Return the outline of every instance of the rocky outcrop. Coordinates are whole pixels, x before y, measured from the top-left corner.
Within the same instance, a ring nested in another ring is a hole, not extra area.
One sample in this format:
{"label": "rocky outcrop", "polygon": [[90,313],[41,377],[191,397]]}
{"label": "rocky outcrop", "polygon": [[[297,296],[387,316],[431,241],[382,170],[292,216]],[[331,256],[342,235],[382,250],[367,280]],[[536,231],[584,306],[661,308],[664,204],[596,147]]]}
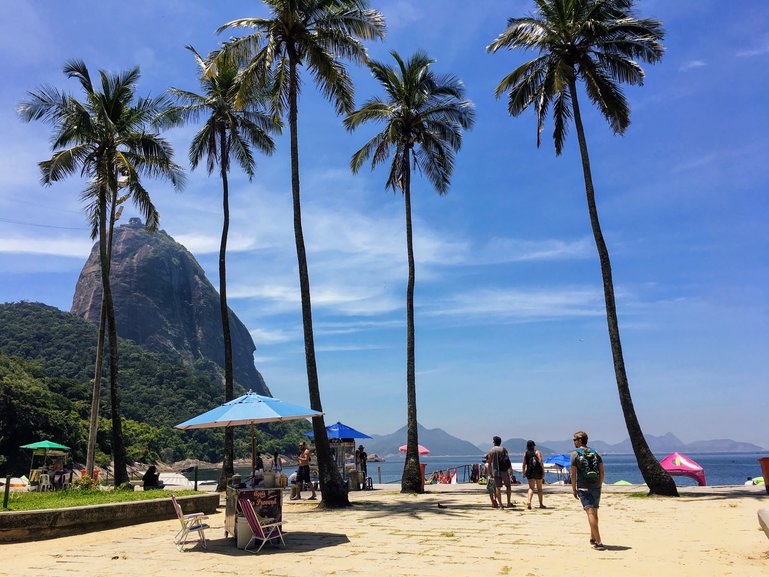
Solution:
{"label": "rocky outcrop", "polygon": [[[207,279],[203,270],[192,254],[163,231],[148,233],[138,219],[131,219],[129,224],[116,227],[113,242],[113,255],[110,275],[115,308],[118,336],[132,340],[149,350],[179,355],[188,363],[207,358],[223,368],[224,360],[222,328],[218,293]],[[234,379],[244,387],[260,394],[271,395],[264,380],[253,364],[255,346],[248,330],[231,310],[229,315],[233,349]],[[97,242],[82,270],[76,288],[71,311],[95,324],[99,321],[101,297],[100,262]]]}

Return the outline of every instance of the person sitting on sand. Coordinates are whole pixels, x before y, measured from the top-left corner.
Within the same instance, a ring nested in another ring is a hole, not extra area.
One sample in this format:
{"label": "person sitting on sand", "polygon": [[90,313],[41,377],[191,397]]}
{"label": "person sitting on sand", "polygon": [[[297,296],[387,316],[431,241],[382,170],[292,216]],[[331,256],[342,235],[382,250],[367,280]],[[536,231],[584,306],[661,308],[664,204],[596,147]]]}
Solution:
{"label": "person sitting on sand", "polygon": [[157,473],[155,465],[151,465],[142,477],[143,485],[144,490],[159,489],[164,488],[164,483],[160,482],[159,477],[159,473]]}

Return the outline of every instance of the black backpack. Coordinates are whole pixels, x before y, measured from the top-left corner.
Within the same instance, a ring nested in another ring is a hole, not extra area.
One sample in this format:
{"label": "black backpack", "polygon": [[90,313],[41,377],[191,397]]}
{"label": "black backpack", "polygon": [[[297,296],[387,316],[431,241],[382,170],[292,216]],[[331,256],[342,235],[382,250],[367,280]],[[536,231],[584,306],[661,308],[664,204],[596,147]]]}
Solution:
{"label": "black backpack", "polygon": [[539,475],[542,471],[542,465],[539,459],[536,454],[536,451],[532,451],[528,453],[527,462],[527,476],[530,477],[534,475]]}
{"label": "black backpack", "polygon": [[509,471],[510,467],[512,466],[506,449],[501,455],[498,462],[499,466],[499,472],[505,472]]}

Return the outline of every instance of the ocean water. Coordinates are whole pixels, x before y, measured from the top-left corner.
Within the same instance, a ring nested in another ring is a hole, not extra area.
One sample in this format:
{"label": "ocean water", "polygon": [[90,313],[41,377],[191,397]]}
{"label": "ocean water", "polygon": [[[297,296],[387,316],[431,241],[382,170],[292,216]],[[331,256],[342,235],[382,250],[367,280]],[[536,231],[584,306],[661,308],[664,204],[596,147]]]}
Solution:
{"label": "ocean water", "polygon": [[[707,485],[742,485],[748,477],[762,476],[761,467],[757,460],[760,457],[769,457],[768,453],[689,453],[685,455],[700,464],[704,469]],[[602,455],[604,462],[606,483],[613,483],[621,479],[635,484],[644,482],[636,463],[634,455],[618,454]],[[419,461],[425,464],[427,476],[436,471],[458,467],[458,482],[464,481],[467,474],[463,467],[482,462],[483,454],[473,455],[445,456],[422,456]],[[375,483],[395,483],[400,482],[404,461],[401,457],[380,462],[368,462],[368,472]],[[218,470],[200,470],[198,476],[199,481],[207,481],[218,479]],[[679,476],[673,478],[678,486],[694,486],[698,483],[691,478]],[[522,459],[522,455],[511,455],[514,464]],[[286,466],[283,473],[289,475],[296,469]],[[547,474],[546,482],[552,482],[556,480],[555,476]],[[246,469],[237,470],[244,477],[251,473]],[[663,459],[668,454],[657,454],[657,459]],[[187,478],[192,479],[192,473],[186,473]]]}
{"label": "ocean water", "polygon": [[[721,454],[687,453],[686,456],[694,460],[703,467],[708,485],[742,485],[748,477],[761,476],[761,467],[756,458],[769,456],[769,454],[739,453]],[[606,483],[613,483],[620,480],[625,480],[632,483],[643,483],[643,479],[637,465],[634,455],[618,454],[601,455],[604,462]],[[462,481],[461,466],[481,461],[482,455],[448,457],[428,456],[420,457],[420,462],[425,463],[428,476],[432,471],[460,467],[457,480]],[[377,483],[377,471],[381,467],[382,483],[399,482],[404,464],[403,458],[379,463],[369,463],[368,473]],[[696,481],[688,477],[676,476],[674,480],[678,486],[696,486]],[[522,459],[522,455],[511,455],[511,460],[515,463]],[[555,481],[555,477],[548,474],[547,482]],[[656,455],[659,460],[665,458],[667,454]]]}

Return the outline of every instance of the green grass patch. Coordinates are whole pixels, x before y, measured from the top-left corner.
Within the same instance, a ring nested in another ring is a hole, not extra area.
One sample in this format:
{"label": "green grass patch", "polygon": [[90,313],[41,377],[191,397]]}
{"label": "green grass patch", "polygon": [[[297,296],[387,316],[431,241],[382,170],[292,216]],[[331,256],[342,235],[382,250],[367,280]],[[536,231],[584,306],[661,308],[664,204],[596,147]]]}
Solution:
{"label": "green grass patch", "polygon": [[[170,498],[170,492],[165,490],[141,491],[110,490],[105,491],[94,489],[89,490],[77,489],[49,492],[33,492],[21,493],[8,501],[8,508],[3,511],[24,511],[46,509],[58,509],[82,506],[89,506],[103,504],[128,502],[164,498]],[[195,495],[200,493],[192,490],[174,491],[177,496]]]}
{"label": "green grass patch", "polygon": [[640,492],[636,493],[630,493],[626,494],[627,497],[632,498],[649,498],[653,496],[648,493]]}

